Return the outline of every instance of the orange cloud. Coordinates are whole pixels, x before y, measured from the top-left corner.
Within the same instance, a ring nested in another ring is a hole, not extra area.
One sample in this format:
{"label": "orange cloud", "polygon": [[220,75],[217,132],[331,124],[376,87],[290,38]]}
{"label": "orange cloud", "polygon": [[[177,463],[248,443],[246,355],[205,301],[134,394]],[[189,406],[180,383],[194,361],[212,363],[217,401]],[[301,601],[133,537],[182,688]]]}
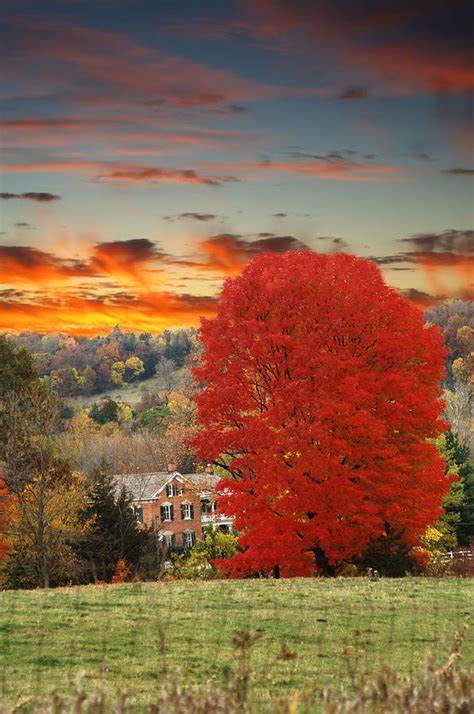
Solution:
{"label": "orange cloud", "polygon": [[138,183],[155,182],[169,182],[179,184],[201,184],[214,186],[241,180],[234,174],[240,172],[253,172],[245,174],[247,179],[258,178],[261,174],[274,172],[298,175],[320,180],[371,183],[388,183],[406,180],[408,169],[402,166],[386,164],[364,163],[342,159],[337,161],[320,159],[284,161],[232,162],[215,162],[203,164],[205,168],[211,171],[223,171],[232,173],[206,175],[194,169],[176,169],[140,163],[133,163],[105,161],[66,160],[59,158],[45,161],[14,163],[5,163],[2,168],[5,173],[68,173],[94,176],[98,180]]}
{"label": "orange cloud", "polygon": [[29,246],[0,246],[0,282],[7,284],[39,283],[43,285],[66,282],[71,279],[82,279],[90,277],[113,278],[124,284],[135,283],[145,286],[149,284],[151,274],[155,281],[158,272],[157,263],[167,256],[158,250],[155,244],[147,239],[130,239],[93,245],[89,256],[83,259],[65,259],[53,254]]}
{"label": "orange cloud", "polygon": [[96,244],[93,248],[93,254],[89,262],[90,267],[100,275],[107,275],[126,282],[131,279],[144,286],[149,285],[151,272],[156,281],[157,267],[152,267],[156,262],[166,257],[164,253],[160,252],[154,243],[146,239],[131,239],[123,241],[117,241]]}
{"label": "orange cloud", "polygon": [[100,143],[102,155],[159,155],[168,151],[191,146],[198,148],[218,148],[240,144],[245,141],[247,145],[263,140],[268,141],[268,136],[227,129],[214,129],[190,126],[187,122],[180,131],[179,125],[185,120],[173,119],[154,113],[141,111],[136,113],[121,112],[120,119],[107,116],[72,116],[34,117],[18,119],[11,119],[0,122],[0,130],[2,134],[2,145],[6,148],[29,148],[83,145],[86,140],[90,143]]}
{"label": "orange cloud", "polygon": [[44,284],[61,281],[67,278],[86,277],[91,275],[90,269],[84,262],[75,260],[66,260],[32,247],[24,246],[0,246],[0,283],[9,284],[21,284],[30,282]]}
{"label": "orange cloud", "polygon": [[216,309],[216,298],[187,295],[174,295],[167,293],[145,293],[139,296],[119,294],[109,294],[89,296],[67,292],[60,293],[54,298],[34,292],[12,295],[10,291],[0,291],[0,312],[1,316],[0,329],[10,331],[30,330],[44,333],[61,331],[73,334],[84,334],[93,335],[110,330],[114,325],[119,324],[125,329],[135,330],[160,331],[169,327],[198,325],[200,316],[212,317]]}
{"label": "orange cloud", "polygon": [[[182,259],[164,253],[152,242],[146,239],[138,239],[97,243],[91,246],[88,255],[82,259],[69,260],[35,248],[19,246],[0,246],[0,282],[7,286],[0,294],[0,329],[13,330],[29,329],[44,332],[61,330],[73,333],[93,334],[105,330],[118,323],[129,329],[159,330],[174,325],[198,325],[200,315],[211,316],[216,309],[216,298],[189,294],[172,294],[156,287],[156,279],[166,265],[184,269],[193,268],[195,273],[186,279],[202,279],[204,273],[215,274],[216,279],[237,274],[258,253],[269,250],[281,253],[292,248],[306,248],[304,244],[291,236],[273,236],[251,241],[243,237],[230,234],[220,234],[201,241],[197,245],[196,256],[191,259]],[[103,281],[112,277],[122,289],[105,287]],[[24,287],[33,284],[35,289]]]}
{"label": "orange cloud", "polygon": [[[438,234],[430,233],[413,235],[409,238],[400,239],[400,243],[407,245],[410,249],[397,254],[372,258],[380,265],[395,266],[405,263],[411,263],[419,267],[426,279],[428,284],[433,291],[436,299],[458,298],[466,300],[474,298],[474,231],[470,230],[463,231],[450,229]],[[448,286],[454,277],[457,286],[455,290]]]}
{"label": "orange cloud", "polygon": [[215,186],[238,179],[232,176],[208,176],[200,174],[193,169],[176,169],[153,166],[144,164],[117,162],[100,162],[76,160],[49,160],[37,162],[7,163],[3,164],[2,169],[5,174],[32,173],[66,173],[91,175],[100,180],[128,182],[163,182],[179,184],[201,184]]}
{"label": "orange cloud", "polygon": [[405,180],[408,173],[407,169],[401,166],[384,164],[362,163],[347,160],[331,161],[320,159],[298,161],[273,161],[265,160],[258,162],[227,162],[206,164],[207,167],[216,170],[229,170],[233,172],[244,171],[270,172],[294,174],[316,179],[332,181],[344,181],[370,183],[385,183],[401,181]]}
{"label": "orange cloud", "polygon": [[241,236],[233,234],[220,234],[198,242],[198,248],[204,255],[206,259],[199,261],[190,261],[185,264],[201,271],[214,272],[223,276],[232,276],[238,274],[252,258],[263,252],[275,252],[281,254],[293,249],[300,250],[309,248],[293,236],[274,236],[262,238],[255,240],[249,240]]}

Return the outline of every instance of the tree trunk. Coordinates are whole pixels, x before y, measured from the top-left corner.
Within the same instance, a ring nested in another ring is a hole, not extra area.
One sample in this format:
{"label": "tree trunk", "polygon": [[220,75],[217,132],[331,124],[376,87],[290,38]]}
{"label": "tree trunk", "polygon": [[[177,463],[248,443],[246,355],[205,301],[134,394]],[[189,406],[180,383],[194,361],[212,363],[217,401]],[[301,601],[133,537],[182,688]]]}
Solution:
{"label": "tree trunk", "polygon": [[275,565],[273,569],[273,577],[276,579],[280,579],[280,567],[279,565]]}
{"label": "tree trunk", "polygon": [[315,557],[315,561],[318,569],[322,574],[326,576],[330,576],[334,575],[335,570],[335,566],[330,565],[323,549],[319,546],[312,549]]}

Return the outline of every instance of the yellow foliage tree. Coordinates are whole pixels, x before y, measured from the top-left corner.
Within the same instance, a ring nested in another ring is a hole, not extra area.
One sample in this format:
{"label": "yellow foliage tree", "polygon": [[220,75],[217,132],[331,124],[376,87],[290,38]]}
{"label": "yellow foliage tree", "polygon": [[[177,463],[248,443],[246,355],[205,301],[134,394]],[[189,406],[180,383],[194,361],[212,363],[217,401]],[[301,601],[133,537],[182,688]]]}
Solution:
{"label": "yellow foliage tree", "polygon": [[60,480],[52,480],[43,474],[39,474],[25,485],[21,491],[9,500],[9,527],[8,542],[10,547],[3,569],[3,579],[12,587],[31,587],[57,585],[64,585],[80,578],[80,562],[73,547],[92,527],[92,519],[84,519],[84,513],[88,502],[86,484],[83,476],[77,471]]}

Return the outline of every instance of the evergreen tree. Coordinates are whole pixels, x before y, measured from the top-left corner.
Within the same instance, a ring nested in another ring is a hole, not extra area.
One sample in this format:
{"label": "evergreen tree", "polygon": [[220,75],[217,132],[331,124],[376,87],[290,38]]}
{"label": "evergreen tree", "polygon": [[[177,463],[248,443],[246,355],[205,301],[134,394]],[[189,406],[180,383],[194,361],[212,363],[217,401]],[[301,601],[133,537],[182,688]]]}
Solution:
{"label": "evergreen tree", "polygon": [[86,515],[94,519],[89,538],[85,544],[80,546],[80,553],[89,563],[92,576],[94,580],[100,579],[109,582],[114,572],[118,561],[123,559],[133,570],[138,566],[141,550],[145,545],[149,536],[148,531],[140,528],[135,516],[132,505],[132,496],[123,488],[117,491],[117,486],[113,476],[107,474],[103,465],[93,475],[90,497],[90,503]]}
{"label": "evergreen tree", "polygon": [[456,465],[459,476],[459,480],[463,487],[464,495],[460,508],[460,517],[457,532],[458,544],[462,546],[468,546],[474,539],[474,468],[470,460],[470,453],[467,445],[460,443],[457,435],[453,431],[446,432],[446,446],[450,453],[450,458]]}

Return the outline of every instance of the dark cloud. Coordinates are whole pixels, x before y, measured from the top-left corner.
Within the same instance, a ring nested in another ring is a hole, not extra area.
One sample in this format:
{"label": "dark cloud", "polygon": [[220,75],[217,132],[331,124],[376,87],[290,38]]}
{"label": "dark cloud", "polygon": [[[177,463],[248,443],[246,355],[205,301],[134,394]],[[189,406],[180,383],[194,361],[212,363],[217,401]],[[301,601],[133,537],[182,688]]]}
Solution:
{"label": "dark cloud", "polygon": [[213,236],[199,243],[199,249],[207,258],[203,261],[193,260],[188,262],[188,265],[201,270],[214,272],[226,275],[234,275],[239,273],[252,258],[264,252],[273,252],[281,254],[285,253],[289,250],[306,250],[308,246],[293,236],[276,236],[264,237],[252,240],[237,234],[225,233]]}
{"label": "dark cloud", "polygon": [[250,254],[255,255],[261,252],[269,251],[283,254],[290,250],[303,250],[308,249],[307,245],[293,236],[275,236],[267,238],[260,239],[246,245],[246,251]]}
{"label": "dark cloud", "polygon": [[0,199],[3,200],[24,199],[39,202],[51,202],[56,200],[60,200],[60,196],[55,194],[44,192],[27,192],[19,194],[15,193],[8,193],[4,192],[0,194]]}
{"label": "dark cloud", "polygon": [[468,176],[473,176],[474,174],[474,169],[470,169],[466,168],[457,167],[455,168],[447,169],[442,171],[442,173],[451,175]]}
{"label": "dark cloud", "polygon": [[[474,269],[474,230],[468,230],[463,231],[450,229],[438,234],[432,233],[417,234],[407,238],[401,239],[397,242],[406,245],[408,249],[394,255],[380,256],[371,258],[379,265],[392,267],[396,269],[402,264],[413,264],[420,270],[432,290],[436,299],[442,299],[447,296],[463,299],[472,299],[474,285],[473,281]],[[457,288],[454,292],[446,285],[446,278],[448,274],[456,278]]]}
{"label": "dark cloud", "polygon": [[411,153],[408,155],[412,158],[420,160],[420,161],[429,162],[433,161],[433,158],[427,152],[421,151],[415,151]]}
{"label": "dark cloud", "polygon": [[226,106],[213,109],[212,112],[217,114],[226,115],[236,115],[246,113],[250,111],[249,108],[243,105],[235,104],[231,104]]}
{"label": "dark cloud", "polygon": [[201,184],[213,186],[218,186],[222,184],[240,180],[234,176],[206,176],[198,174],[194,169],[176,170],[159,167],[137,166],[131,165],[116,169],[113,169],[97,175],[97,179],[117,180],[122,181],[143,183],[150,182],[169,182],[181,184]]}
{"label": "dark cloud", "polygon": [[378,256],[372,256],[371,260],[380,265],[396,265],[400,263],[421,263],[434,266],[452,266],[461,264],[474,258],[474,230],[465,230],[465,231],[449,229],[441,233],[430,233],[416,234],[408,238],[399,239],[398,242],[407,245],[409,249],[392,255]]}
{"label": "dark cloud", "polygon": [[439,253],[443,254],[450,253],[459,255],[474,256],[474,230],[458,230],[448,229],[441,233],[428,233],[416,234],[408,238],[400,239],[399,242],[407,244],[415,249],[412,253],[407,253],[406,255],[416,254],[420,253],[425,254],[434,254]]}
{"label": "dark cloud", "polygon": [[244,113],[249,111],[249,108],[245,106],[236,104],[232,104],[229,106],[229,110],[233,113]]}
{"label": "dark cloud", "polygon": [[[294,159],[311,160],[339,164],[354,163],[355,159],[354,159],[359,153],[358,151],[351,149],[340,149],[338,150],[331,150],[323,154],[310,153],[298,150],[289,152]],[[364,159],[371,159],[375,158],[375,154],[364,155]]]}
{"label": "dark cloud", "polygon": [[334,247],[338,250],[342,250],[349,247],[349,245],[344,239],[340,238],[334,238],[332,242]]}
{"label": "dark cloud", "polygon": [[148,239],[142,238],[137,239],[131,239],[120,241],[115,241],[100,243],[96,244],[94,250],[96,256],[114,256],[127,261],[138,262],[144,262],[156,258],[165,256],[162,252],[158,250],[156,244]]}
{"label": "dark cloud", "polygon": [[[307,152],[299,151],[290,152],[291,156],[295,159],[314,160],[318,161],[331,162],[346,162],[348,159],[347,153],[340,151],[331,151],[324,154],[315,154]],[[353,152],[349,152],[352,154]]]}
{"label": "dark cloud", "polygon": [[273,218],[274,217],[280,218],[287,217],[287,213],[281,212],[277,213],[272,214]]}
{"label": "dark cloud", "polygon": [[31,229],[35,227],[30,224],[30,223],[24,221],[18,222],[14,223],[14,226],[18,228],[20,228]]}
{"label": "dark cloud", "polygon": [[409,300],[417,305],[423,309],[427,309],[440,302],[446,299],[446,296],[434,296],[430,294],[423,291],[418,290],[414,288],[410,288],[408,289],[400,290],[401,294],[405,296]]}
{"label": "dark cloud", "polygon": [[402,262],[405,262],[406,259],[404,254],[400,253],[399,254],[380,256],[370,256],[369,259],[378,265],[382,266],[386,266],[397,265]]}
{"label": "dark cloud", "polygon": [[364,99],[368,98],[369,94],[369,88],[362,86],[349,86],[343,90],[340,94],[338,98],[342,100],[355,100]]}
{"label": "dark cloud", "polygon": [[218,218],[217,214],[204,213],[194,212],[184,212],[180,214],[164,216],[164,220],[171,221],[182,219],[192,219],[201,222],[208,222],[214,220]]}
{"label": "dark cloud", "polygon": [[325,236],[319,236],[315,239],[319,241],[324,241],[330,244],[332,250],[337,251],[341,251],[345,249],[350,247],[350,244],[343,239],[339,237]]}

